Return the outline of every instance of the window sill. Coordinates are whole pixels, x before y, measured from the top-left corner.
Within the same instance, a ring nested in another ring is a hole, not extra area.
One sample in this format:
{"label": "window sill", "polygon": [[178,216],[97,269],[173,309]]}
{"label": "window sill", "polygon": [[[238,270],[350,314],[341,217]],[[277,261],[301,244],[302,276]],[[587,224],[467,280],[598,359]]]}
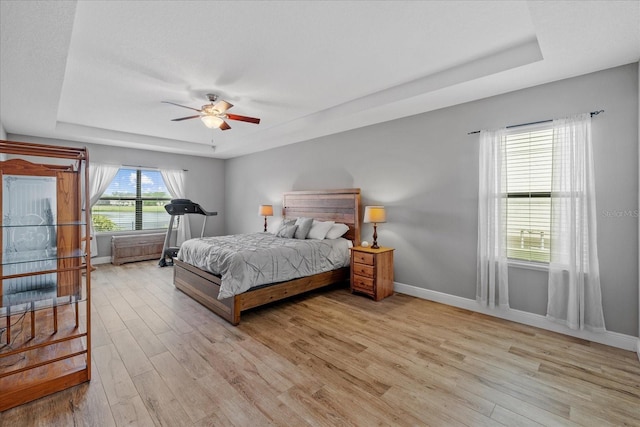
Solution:
{"label": "window sill", "polygon": [[549,272],[549,264],[547,263],[536,262],[528,261],[508,259],[508,266],[516,268],[533,270],[540,271],[544,271]]}
{"label": "window sill", "polygon": [[110,231],[105,231],[95,232],[95,236],[109,236],[128,235],[145,234],[166,233],[167,229],[156,229],[136,230],[132,230]]}

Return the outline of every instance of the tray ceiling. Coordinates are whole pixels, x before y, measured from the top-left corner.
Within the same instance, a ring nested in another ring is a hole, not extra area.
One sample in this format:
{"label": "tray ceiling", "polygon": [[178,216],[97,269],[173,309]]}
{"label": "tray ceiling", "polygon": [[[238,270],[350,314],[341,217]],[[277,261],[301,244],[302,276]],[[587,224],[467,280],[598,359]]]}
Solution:
{"label": "tray ceiling", "polygon": [[[198,1],[115,1],[52,2],[0,1],[1,30],[0,119],[6,131],[11,133],[210,157],[229,158],[407,116],[637,61],[640,56],[640,1],[557,2],[553,1],[253,1],[238,2]],[[190,111],[160,101],[169,101],[197,108],[207,103],[206,93],[214,93],[233,104],[232,113],[262,118],[261,125],[230,121],[231,131],[209,130],[197,119],[174,123],[171,119],[190,115]]]}

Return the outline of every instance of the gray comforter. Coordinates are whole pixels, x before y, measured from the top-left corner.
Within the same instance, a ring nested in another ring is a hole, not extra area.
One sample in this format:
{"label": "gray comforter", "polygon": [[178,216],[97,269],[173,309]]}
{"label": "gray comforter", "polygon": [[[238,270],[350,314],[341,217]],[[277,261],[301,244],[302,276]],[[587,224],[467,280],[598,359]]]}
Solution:
{"label": "gray comforter", "polygon": [[268,233],[243,234],[192,239],[183,243],[177,256],[178,259],[202,269],[221,276],[221,288],[217,299],[223,299],[244,292],[253,287],[265,284],[285,281],[349,266],[350,261],[349,250],[350,241],[343,238],[333,240],[295,239],[280,238]]}

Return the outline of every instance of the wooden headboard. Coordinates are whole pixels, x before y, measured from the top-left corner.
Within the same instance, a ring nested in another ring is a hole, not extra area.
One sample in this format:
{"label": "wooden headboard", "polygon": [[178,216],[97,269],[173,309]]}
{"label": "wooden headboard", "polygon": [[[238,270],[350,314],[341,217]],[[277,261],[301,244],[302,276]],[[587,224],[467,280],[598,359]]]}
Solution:
{"label": "wooden headboard", "polygon": [[353,241],[355,245],[359,245],[361,241],[361,200],[359,187],[349,189],[297,191],[283,193],[283,209],[282,214],[283,218],[309,217],[321,221],[333,221],[349,225],[349,230],[344,237]]}

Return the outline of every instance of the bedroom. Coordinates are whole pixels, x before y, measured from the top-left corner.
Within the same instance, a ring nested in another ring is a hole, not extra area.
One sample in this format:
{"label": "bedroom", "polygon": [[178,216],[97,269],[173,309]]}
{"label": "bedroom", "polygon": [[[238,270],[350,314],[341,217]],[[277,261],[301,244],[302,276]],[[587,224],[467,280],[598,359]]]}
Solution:
{"label": "bedroom", "polygon": [[[262,219],[256,213],[258,203],[272,203],[277,211],[283,191],[357,187],[362,189],[363,205],[382,204],[388,208],[388,221],[379,227],[379,242],[396,249],[395,270],[396,289],[400,292],[465,308],[475,305],[477,215],[478,139],[467,133],[477,130],[558,117],[601,109],[606,111],[593,119],[598,209],[603,213],[598,222],[604,312],[611,345],[622,343],[633,351],[638,335],[638,221],[635,217],[612,214],[636,211],[638,204],[638,50],[621,60],[614,57],[607,67],[565,75],[555,81],[541,81],[528,87],[515,86],[501,93],[480,90],[471,96],[463,83],[450,103],[425,108],[432,111],[395,118],[391,121],[324,136],[319,134],[302,142],[229,159],[164,153],[131,148],[119,148],[91,142],[95,135],[79,141],[53,137],[12,124],[12,113],[6,106],[5,84],[17,85],[24,94],[22,103],[48,102],[23,88],[33,83],[17,79],[3,71],[1,120],[10,140],[87,145],[93,158],[108,163],[188,169],[189,198],[221,214],[208,222],[207,235],[261,231]],[[512,268],[514,286],[510,291],[510,305],[521,322],[538,322],[546,310],[546,278],[544,272]],[[108,257],[110,236],[97,236],[100,257]],[[198,123],[170,123],[175,134],[202,125]],[[536,21],[536,31],[545,54],[553,58],[544,42],[543,22]],[[177,116],[175,110],[152,107],[161,112],[162,123]],[[239,100],[234,108],[240,114],[251,114]],[[370,240],[372,228],[365,224],[362,238]],[[199,98],[173,100],[199,106]],[[610,9],[602,5],[594,14],[605,16]],[[229,133],[237,131],[241,136],[246,128],[238,124]],[[198,234],[201,223],[196,219],[193,225],[194,234]],[[3,44],[8,37],[3,13]],[[60,99],[47,107],[56,113]],[[590,38],[606,38],[603,34],[595,32]],[[278,218],[269,218],[270,231]],[[532,13],[543,13],[532,4]],[[53,30],[61,22],[48,24]],[[606,39],[613,47],[617,40]],[[595,52],[605,57],[605,49]],[[157,95],[157,104],[165,98]],[[494,83],[490,78],[484,88]],[[436,99],[440,90],[431,94]],[[288,167],[281,167],[284,158]],[[210,148],[207,133],[206,148]]]}

